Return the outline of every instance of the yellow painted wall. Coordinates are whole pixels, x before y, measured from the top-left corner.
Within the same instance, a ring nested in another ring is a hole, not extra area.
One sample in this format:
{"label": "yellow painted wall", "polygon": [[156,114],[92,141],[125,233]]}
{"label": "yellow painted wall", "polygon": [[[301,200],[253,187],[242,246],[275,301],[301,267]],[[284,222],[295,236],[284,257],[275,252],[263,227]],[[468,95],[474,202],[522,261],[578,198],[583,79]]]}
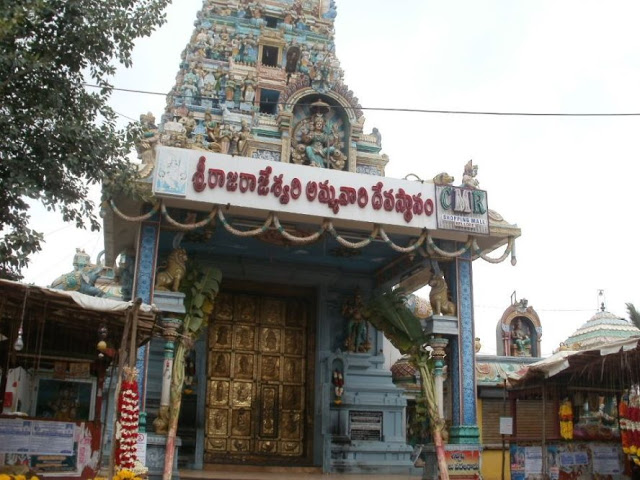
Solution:
{"label": "yellow painted wall", "polygon": [[[510,461],[508,448],[510,447],[506,443],[505,460],[504,477],[501,476],[502,458],[502,450],[498,449],[488,449],[483,446],[482,457],[481,472],[484,480],[502,480],[503,477],[505,480],[510,480]],[[482,414],[482,399],[478,398],[477,400],[478,424],[480,428],[481,444],[482,442],[482,427],[483,423]]]}
{"label": "yellow painted wall", "polygon": [[[501,472],[502,458],[502,450],[489,450],[485,449],[482,453],[482,465],[481,472],[484,480],[502,480]],[[508,451],[505,451],[505,461],[504,480],[510,480],[510,465]]]}

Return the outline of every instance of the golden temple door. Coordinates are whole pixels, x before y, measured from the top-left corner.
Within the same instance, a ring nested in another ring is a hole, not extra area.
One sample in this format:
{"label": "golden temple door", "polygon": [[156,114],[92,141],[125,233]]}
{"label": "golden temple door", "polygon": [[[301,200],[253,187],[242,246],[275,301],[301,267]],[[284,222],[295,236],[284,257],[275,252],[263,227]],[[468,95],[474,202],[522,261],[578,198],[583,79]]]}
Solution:
{"label": "golden temple door", "polygon": [[305,465],[311,462],[311,427],[312,399],[310,393],[313,382],[313,336],[311,332],[309,301],[299,297],[281,297],[249,294],[221,293],[217,298],[212,322],[209,327],[208,354],[208,372],[205,461],[214,463],[292,464]]}

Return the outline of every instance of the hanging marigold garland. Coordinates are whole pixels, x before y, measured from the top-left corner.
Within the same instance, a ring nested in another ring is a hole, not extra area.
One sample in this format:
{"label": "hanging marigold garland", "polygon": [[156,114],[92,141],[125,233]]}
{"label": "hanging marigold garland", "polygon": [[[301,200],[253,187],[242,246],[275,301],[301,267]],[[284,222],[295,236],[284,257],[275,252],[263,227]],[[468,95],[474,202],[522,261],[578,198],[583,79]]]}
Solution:
{"label": "hanging marigold garland", "polygon": [[130,470],[136,469],[137,457],[137,444],[139,417],[139,400],[138,385],[137,381],[138,373],[136,367],[124,367],[124,376],[117,405],[118,409],[118,419],[116,423],[116,435],[117,445],[115,455],[117,470],[125,469]]}
{"label": "hanging marigold garland", "polygon": [[560,434],[563,439],[569,440],[573,438],[573,407],[571,401],[566,397],[561,404],[559,410]]}

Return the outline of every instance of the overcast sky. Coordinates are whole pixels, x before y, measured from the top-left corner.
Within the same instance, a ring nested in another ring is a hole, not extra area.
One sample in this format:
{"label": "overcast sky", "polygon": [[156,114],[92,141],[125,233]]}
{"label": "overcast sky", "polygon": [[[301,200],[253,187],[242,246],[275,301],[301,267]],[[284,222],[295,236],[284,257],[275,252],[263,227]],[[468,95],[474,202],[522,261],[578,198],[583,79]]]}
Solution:
{"label": "overcast sky", "polygon": [[[534,117],[380,112],[366,111],[365,133],[377,126],[382,135],[383,152],[391,157],[386,175],[400,178],[411,172],[428,179],[445,170],[460,180],[464,164],[471,158],[479,167],[480,187],[488,191],[489,206],[523,229],[517,244],[518,265],[492,265],[478,259],[474,264],[474,295],[477,336],[481,337],[483,353],[496,353],[496,326],[514,291],[538,311],[543,325],[542,352],[548,354],[597,311],[597,290],[604,289],[608,311],[626,318],[625,301],[640,306],[638,244],[638,181],[640,177],[640,117]],[[477,0],[461,1],[397,0],[339,0],[336,27],[336,48],[348,84],[365,107],[511,112],[556,113],[640,112],[640,38],[637,25],[639,1],[544,0]],[[174,84],[180,53],[189,39],[201,0],[176,0],[168,11],[168,22],[150,38],[137,43],[133,69],[119,71],[114,86],[167,93]],[[74,231],[54,214],[44,217],[34,211],[35,226],[47,234],[45,251],[34,258],[25,280],[45,285],[61,273],[70,269],[75,246],[83,247],[94,256],[103,248],[101,234]],[[114,93],[112,105],[119,113],[132,118],[151,110],[159,120],[166,102],[162,96]]]}

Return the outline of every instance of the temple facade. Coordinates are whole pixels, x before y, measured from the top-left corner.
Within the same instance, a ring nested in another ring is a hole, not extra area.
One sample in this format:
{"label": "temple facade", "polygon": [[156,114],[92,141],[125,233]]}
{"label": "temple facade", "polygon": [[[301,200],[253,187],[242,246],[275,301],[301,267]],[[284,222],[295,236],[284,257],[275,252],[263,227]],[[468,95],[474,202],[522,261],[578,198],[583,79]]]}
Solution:
{"label": "temple facade", "polygon": [[[120,255],[127,255],[135,266],[134,295],[163,309],[167,320],[185,315],[180,284],[192,265],[216,268],[222,275],[220,292],[186,358],[188,388],[183,393],[179,433],[182,443],[180,461],[195,469],[211,464],[313,466],[325,472],[409,472],[413,470],[412,448],[406,441],[406,395],[393,384],[383,356],[383,335],[366,321],[366,302],[374,296],[398,286],[410,292],[429,283],[432,287],[434,312],[423,320],[426,335],[446,339],[449,445],[454,473],[472,475],[479,470],[479,440],[476,401],[472,261],[515,261],[514,241],[521,231],[487,206],[487,193],[479,188],[476,166],[470,161],[462,169],[461,182],[444,172],[416,182],[384,177],[388,157],[382,153],[379,131],[365,133],[363,113],[355,95],[344,83],[333,40],[334,0],[206,0],[197,17],[193,36],[183,53],[176,80],[158,126],[152,113],[141,116],[146,131],[139,143],[141,199],[111,198],[105,213],[106,262],[110,264]],[[179,334],[170,328],[139,353],[141,404],[151,425],[167,405],[163,386]],[[456,451],[469,453],[472,460],[456,468]]]}

